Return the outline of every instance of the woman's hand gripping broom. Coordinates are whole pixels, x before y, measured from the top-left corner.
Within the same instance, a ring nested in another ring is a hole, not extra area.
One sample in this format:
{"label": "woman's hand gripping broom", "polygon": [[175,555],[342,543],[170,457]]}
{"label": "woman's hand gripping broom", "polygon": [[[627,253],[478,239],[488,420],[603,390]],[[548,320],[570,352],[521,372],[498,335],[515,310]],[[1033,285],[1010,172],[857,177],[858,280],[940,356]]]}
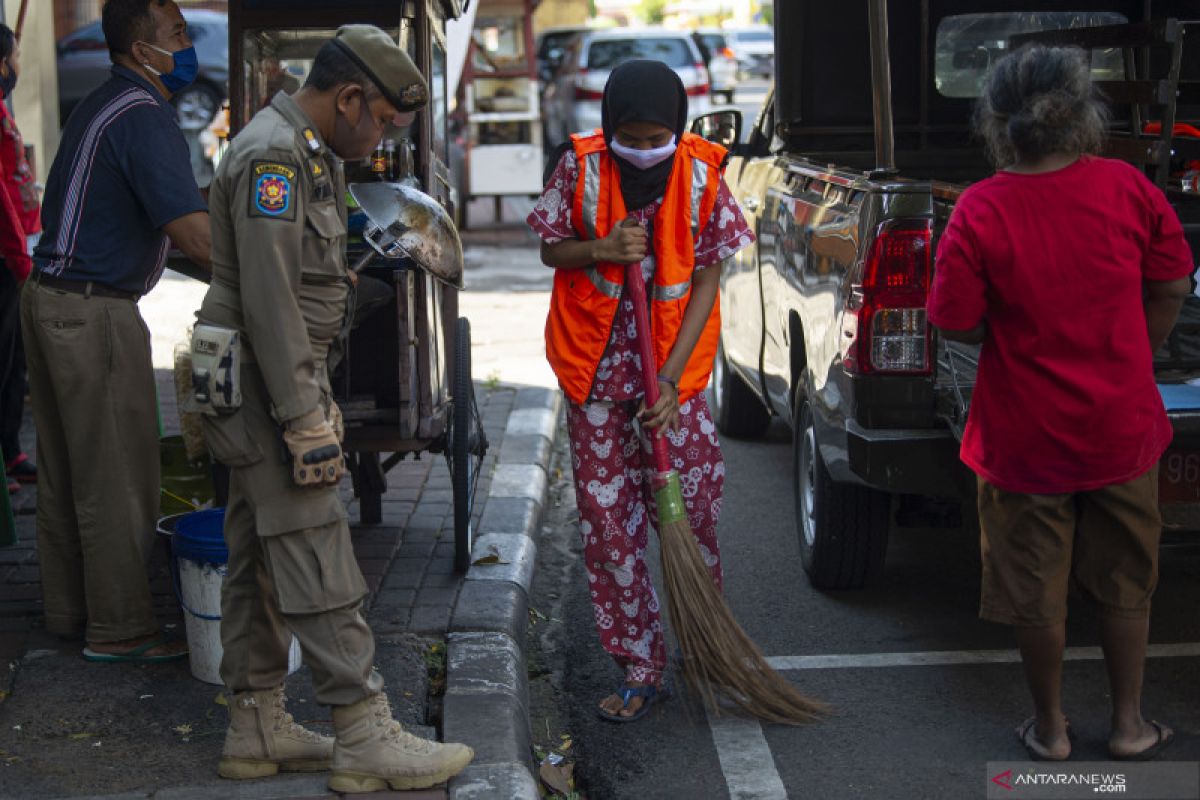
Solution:
{"label": "woman's hand gripping broom", "polygon": [[[683,655],[682,671],[686,682],[700,694],[709,708],[717,710],[716,691],[723,691],[741,710],[764,721],[791,724],[814,721],[829,710],[824,704],[803,695],[768,665],[762,653],[737,623],[705,565],[687,518],[678,472],[671,469],[666,439],[661,430],[651,431],[656,468],[652,481],[655,492],[663,572],[670,618]],[[640,359],[646,392],[645,407],[650,409],[659,399],[656,363],[652,345],[648,303],[640,263],[626,266],[626,286],[634,306]]]}

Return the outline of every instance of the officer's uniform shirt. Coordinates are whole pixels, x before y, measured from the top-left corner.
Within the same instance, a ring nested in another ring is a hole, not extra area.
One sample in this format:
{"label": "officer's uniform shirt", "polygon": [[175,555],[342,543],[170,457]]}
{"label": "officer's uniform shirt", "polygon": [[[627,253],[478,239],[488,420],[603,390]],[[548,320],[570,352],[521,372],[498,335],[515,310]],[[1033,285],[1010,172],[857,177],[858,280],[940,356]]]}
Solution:
{"label": "officer's uniform shirt", "polygon": [[346,231],[345,180],[340,162],[326,146],[314,125],[290,96],[281,92],[235,138],[223,158],[211,186],[213,283],[198,315],[202,321],[235,328],[245,333],[248,361],[257,362],[271,397],[274,417],[282,423],[319,412],[322,394],[329,392],[324,362],[330,346],[342,329],[348,286],[345,256]]}
{"label": "officer's uniform shirt", "polygon": [[161,275],[170,243],[161,229],[168,223],[190,213],[208,211],[193,176],[188,146],[180,129],[175,110],[150,83],[133,71],[115,64],[110,79],[82,101],[69,118],[47,180],[43,205],[43,235],[34,253],[35,267],[60,278],[94,282],[139,295],[150,291]]}

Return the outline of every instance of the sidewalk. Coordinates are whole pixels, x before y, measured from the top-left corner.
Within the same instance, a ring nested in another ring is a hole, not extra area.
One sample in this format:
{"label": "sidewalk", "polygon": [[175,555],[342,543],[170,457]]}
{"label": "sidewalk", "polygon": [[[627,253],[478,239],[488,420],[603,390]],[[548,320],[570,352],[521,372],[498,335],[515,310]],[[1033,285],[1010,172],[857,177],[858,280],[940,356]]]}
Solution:
{"label": "sidewalk", "polygon": [[[531,776],[523,648],[535,535],[545,497],[547,467],[560,405],[557,391],[498,383],[476,384],[477,400],[491,447],[482,469],[475,502],[476,558],[491,555],[465,576],[454,573],[452,495],[446,461],[437,453],[403,461],[388,474],[382,525],[360,526],[348,480],[341,490],[350,511],[355,552],[369,588],[368,618],[377,638],[377,661],[398,719],[428,735],[466,741],[476,747],[478,757],[466,775],[449,788],[454,797],[536,796]],[[36,487],[25,487],[14,499],[20,541],[0,554],[0,797],[122,796],[143,798],[238,797],[327,797],[324,773],[230,784],[214,776],[226,721],[219,688],[193,679],[185,662],[155,666],[89,664],[78,656],[82,642],[65,642],[43,632],[35,528]],[[311,693],[307,667],[288,680],[291,709],[298,720],[329,732],[328,714]],[[183,626],[161,546],[150,564],[156,608],[163,623]],[[170,371],[157,370],[166,434],[179,431]],[[36,461],[28,409],[24,439]],[[487,365],[476,360],[476,380],[488,375]],[[405,796],[445,797],[447,790]],[[471,319],[478,331],[496,323]]]}

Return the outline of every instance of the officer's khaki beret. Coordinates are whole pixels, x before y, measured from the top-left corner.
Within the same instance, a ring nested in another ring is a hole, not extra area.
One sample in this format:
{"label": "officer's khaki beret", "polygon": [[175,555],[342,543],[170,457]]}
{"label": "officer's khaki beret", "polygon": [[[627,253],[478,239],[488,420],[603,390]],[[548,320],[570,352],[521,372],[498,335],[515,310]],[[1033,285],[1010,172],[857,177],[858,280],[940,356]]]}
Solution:
{"label": "officer's khaki beret", "polygon": [[403,49],[386,33],[378,27],[362,24],[343,25],[337,32],[334,43],[346,55],[371,79],[386,98],[400,112],[417,110],[427,104],[429,97],[427,84],[417,67]]}

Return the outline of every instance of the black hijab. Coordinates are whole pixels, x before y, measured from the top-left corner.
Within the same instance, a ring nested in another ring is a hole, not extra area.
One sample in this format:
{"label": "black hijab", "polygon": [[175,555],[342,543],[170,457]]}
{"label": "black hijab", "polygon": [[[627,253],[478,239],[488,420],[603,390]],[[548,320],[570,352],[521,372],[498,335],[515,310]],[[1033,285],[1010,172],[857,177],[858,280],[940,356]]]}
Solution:
{"label": "black hijab", "polygon": [[[633,60],[621,64],[610,75],[605,87],[602,104],[602,126],[606,144],[611,145],[617,127],[628,122],[649,122],[662,125],[672,130],[678,143],[684,132],[687,119],[687,97],[682,81],[676,73],[662,62],[650,60]],[[673,157],[643,171],[611,151],[611,146],[609,152],[619,169],[622,193],[628,211],[637,211],[664,194],[674,161]]]}

